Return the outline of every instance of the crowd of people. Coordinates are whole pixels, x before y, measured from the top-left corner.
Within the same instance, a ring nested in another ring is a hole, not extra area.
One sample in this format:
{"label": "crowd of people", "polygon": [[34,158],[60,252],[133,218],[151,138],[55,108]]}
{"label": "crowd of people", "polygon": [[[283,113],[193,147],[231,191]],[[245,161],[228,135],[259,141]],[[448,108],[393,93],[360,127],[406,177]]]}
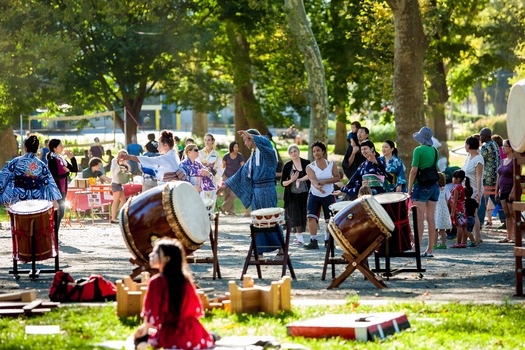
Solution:
{"label": "crowd of people", "polygon": [[[320,249],[318,231],[322,208],[324,220],[327,224],[331,216],[331,207],[341,195],[346,200],[353,200],[363,195],[375,195],[392,192],[406,193],[418,211],[417,226],[421,243],[423,236],[425,219],[427,223],[428,242],[422,253],[422,257],[432,257],[437,249],[475,247],[481,243],[488,203],[501,206],[500,219],[508,227],[507,236],[501,243],[514,242],[514,224],[511,212],[513,173],[512,165],[513,153],[508,140],[503,140],[486,127],[465,140],[466,161],[461,169],[448,167],[448,150],[445,143],[436,142],[431,129],[425,126],[412,136],[420,144],[413,151],[411,168],[406,179],[406,167],[393,140],[383,140],[380,155],[371,139],[369,129],[353,121],[341,172],[336,163],[328,159],[327,148],[323,142],[315,141],[309,145],[314,160],[304,159],[297,144],[288,146],[289,161],[279,171],[277,167],[279,157],[271,140],[254,129],[238,131],[251,154],[246,160],[240,152],[238,142],[231,142],[227,152],[222,158],[212,134],[204,134],[204,147],[200,148],[188,137],[185,145],[169,130],[161,131],[157,141],[154,134],[149,134],[147,145],[138,145],[135,136],[127,147],[118,151],[115,157],[97,139],[78,164],[74,154],[64,149],[61,139],[50,139],[42,149],[43,159],[36,157],[40,142],[35,135],[29,135],[24,144],[25,154],[9,162],[0,172],[0,196],[2,203],[8,205],[26,199],[43,199],[55,202],[56,235],[65,212],[65,201],[69,180],[73,173],[82,173],[83,178],[95,178],[111,184],[113,199],[111,222],[117,222],[117,212],[126,200],[123,187],[134,176],[141,176],[144,191],[173,180],[188,181],[203,198],[216,202],[218,192],[225,196],[220,211],[225,215],[235,215],[234,200],[239,198],[243,206],[252,210],[277,207],[276,175],[280,175],[280,183],[284,189],[284,209],[295,236],[292,244],[307,249]],[[150,265],[157,268],[161,273],[150,281],[144,304],[144,324],[140,326],[134,337],[136,344],[170,347],[186,344],[211,346],[216,339],[197,322],[202,312],[184,256],[184,249],[178,241],[164,239],[157,242],[150,257]],[[258,253],[263,254],[280,248],[282,231],[257,234]],[[456,242],[447,247],[447,237],[454,228],[457,232]],[[495,195],[485,195],[486,186],[496,188]],[[107,156],[107,167],[103,166],[103,155]],[[159,305],[159,297],[169,302]],[[328,233],[324,231],[324,240],[326,245]],[[309,242],[303,237],[308,230]],[[176,327],[170,331],[166,325]]]}

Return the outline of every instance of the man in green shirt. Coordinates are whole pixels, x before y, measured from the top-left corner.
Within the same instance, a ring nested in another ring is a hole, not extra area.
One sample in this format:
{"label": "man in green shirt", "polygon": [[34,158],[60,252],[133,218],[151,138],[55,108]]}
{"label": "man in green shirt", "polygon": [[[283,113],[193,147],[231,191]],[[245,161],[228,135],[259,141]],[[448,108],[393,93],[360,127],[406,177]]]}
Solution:
{"label": "man in green shirt", "polygon": [[102,183],[107,182],[107,183],[111,183],[112,179],[106,176],[101,170],[102,165],[102,161],[99,157],[94,157],[90,159],[88,167],[82,171],[82,175],[84,179],[93,178],[98,178],[100,179]]}

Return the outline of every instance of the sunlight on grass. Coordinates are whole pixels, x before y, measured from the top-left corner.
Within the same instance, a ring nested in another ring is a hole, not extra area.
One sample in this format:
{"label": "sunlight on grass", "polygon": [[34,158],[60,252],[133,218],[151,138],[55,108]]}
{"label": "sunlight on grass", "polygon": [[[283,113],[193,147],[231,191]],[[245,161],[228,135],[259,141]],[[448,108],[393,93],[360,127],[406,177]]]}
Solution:
{"label": "sunlight on grass", "polygon": [[[217,332],[222,336],[240,335],[273,336],[281,343],[299,343],[310,349],[487,349],[517,349],[525,347],[525,309],[523,304],[513,305],[463,305],[454,303],[448,304],[403,303],[372,307],[367,305],[359,305],[359,301],[354,297],[347,305],[294,308],[293,312],[283,312],[274,317],[266,314],[230,314],[220,309],[211,310],[202,321],[206,328]],[[94,344],[108,340],[125,340],[140,322],[138,317],[122,319],[117,318],[113,303],[102,307],[62,307],[42,316],[27,318],[0,318],[0,349],[98,349]],[[324,339],[292,338],[287,335],[286,325],[292,322],[321,316],[326,314],[388,312],[395,311],[406,312],[412,328],[386,339],[365,343],[338,338]],[[25,325],[60,325],[61,335],[25,335]]]}

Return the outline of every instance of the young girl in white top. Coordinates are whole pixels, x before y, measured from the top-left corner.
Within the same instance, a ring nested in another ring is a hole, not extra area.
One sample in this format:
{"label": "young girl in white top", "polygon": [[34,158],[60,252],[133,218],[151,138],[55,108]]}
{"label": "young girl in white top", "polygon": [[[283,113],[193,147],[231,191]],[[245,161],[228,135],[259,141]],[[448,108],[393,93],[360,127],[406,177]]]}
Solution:
{"label": "young girl in white top", "polygon": [[112,181],[111,186],[113,197],[113,202],[111,208],[111,223],[118,223],[117,216],[118,209],[120,203],[120,208],[125,204],[126,200],[122,184],[123,177],[119,176],[121,172],[121,164],[127,164],[127,162],[123,161],[122,158],[123,155],[128,155],[128,152],[125,150],[120,150],[117,154],[117,156],[111,160],[111,169],[110,167]]}
{"label": "young girl in white top", "polygon": [[452,229],[452,225],[449,211],[447,203],[446,189],[445,188],[446,182],[446,178],[443,173],[439,172],[439,178],[438,182],[440,189],[439,199],[438,200],[435,211],[435,224],[436,230],[441,238],[441,244],[434,245],[434,249],[447,249],[446,242],[446,230]]}
{"label": "young girl in white top", "polygon": [[307,208],[308,226],[311,242],[303,247],[306,249],[319,249],[317,237],[317,229],[321,207],[323,208],[325,222],[329,222],[330,214],[329,206],[336,202],[336,198],[332,193],[334,189],[334,183],[340,181],[339,173],[337,167],[333,161],[329,162],[326,158],[326,145],[319,141],[315,141],[311,147],[314,161],[306,167],[306,172],[311,183],[310,192],[308,199]]}

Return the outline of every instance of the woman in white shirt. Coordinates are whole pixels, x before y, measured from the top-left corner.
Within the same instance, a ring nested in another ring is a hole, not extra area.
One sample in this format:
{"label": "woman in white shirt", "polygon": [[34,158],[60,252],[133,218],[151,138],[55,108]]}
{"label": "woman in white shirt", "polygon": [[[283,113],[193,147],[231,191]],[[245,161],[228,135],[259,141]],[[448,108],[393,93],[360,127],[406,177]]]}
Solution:
{"label": "woman in white shirt", "polygon": [[321,206],[323,209],[325,222],[328,223],[330,216],[329,206],[337,201],[333,194],[334,184],[340,181],[338,169],[333,161],[329,162],[326,158],[327,154],[326,144],[316,140],[311,146],[314,161],[306,167],[306,172],[311,183],[310,192],[308,199],[307,208],[308,226],[311,240],[309,244],[304,245],[304,249],[319,249],[317,237],[317,229]]}
{"label": "woman in white shirt", "polygon": [[159,138],[158,146],[158,150],[161,155],[157,157],[137,156],[133,156],[126,154],[119,155],[119,159],[136,161],[140,164],[144,173],[154,176],[158,181],[158,185],[173,180],[185,180],[185,174],[180,168],[180,161],[177,150],[174,150],[175,143],[173,133],[168,130],[163,130]]}
{"label": "woman in white shirt", "polygon": [[123,187],[123,177],[118,175],[121,173],[121,165],[128,167],[127,171],[129,174],[129,167],[128,163],[121,160],[119,163],[119,159],[122,159],[124,155],[128,155],[127,150],[121,150],[117,153],[117,157],[112,159],[110,164],[111,164],[110,170],[112,179],[111,186],[113,201],[111,208],[111,223],[118,223],[117,217],[117,212],[119,208],[119,203],[121,208],[125,204],[126,200]]}
{"label": "woman in white shirt", "polygon": [[[476,200],[479,206],[483,191],[482,182],[482,177],[484,165],[484,159],[479,153],[479,149],[480,143],[479,139],[473,136],[469,136],[465,141],[465,149],[468,154],[466,161],[462,168],[465,172],[466,176],[470,179],[470,183],[473,189],[472,198]],[[476,211],[475,217],[474,236],[477,244],[481,243],[480,222]]]}

